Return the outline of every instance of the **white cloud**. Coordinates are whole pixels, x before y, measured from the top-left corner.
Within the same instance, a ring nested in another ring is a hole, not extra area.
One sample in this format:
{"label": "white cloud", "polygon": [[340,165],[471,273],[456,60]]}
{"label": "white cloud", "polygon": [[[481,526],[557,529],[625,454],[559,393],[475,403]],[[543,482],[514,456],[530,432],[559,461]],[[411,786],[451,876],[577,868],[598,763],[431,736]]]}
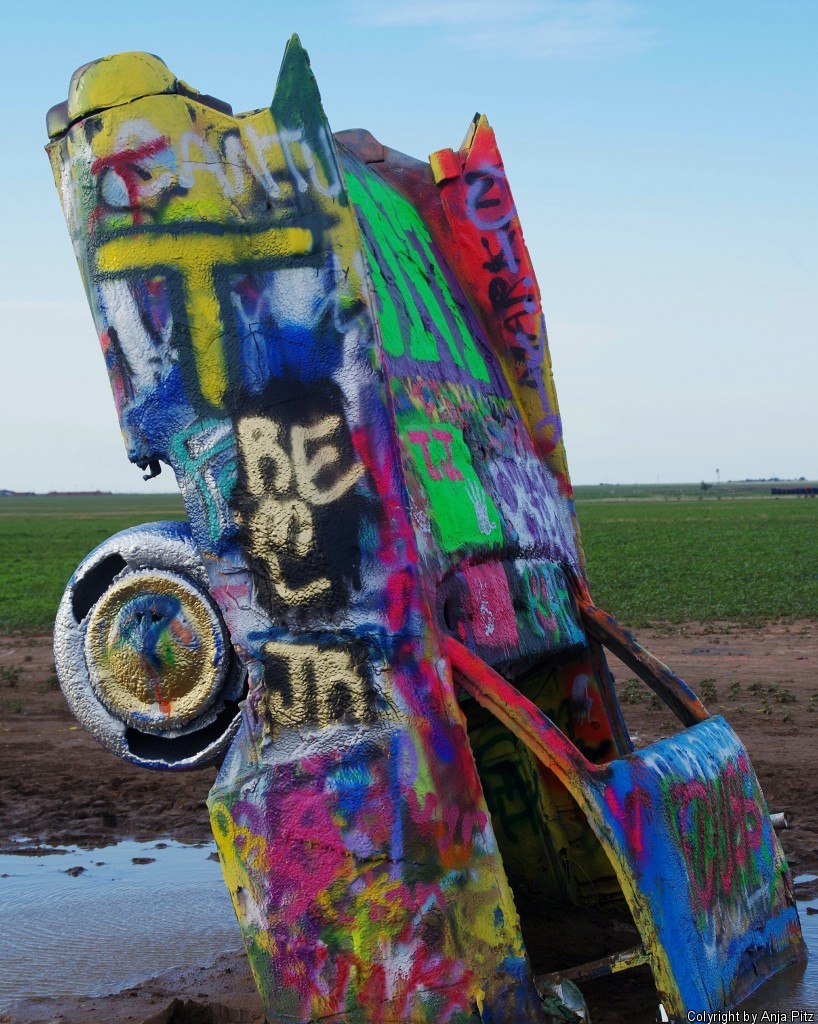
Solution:
{"label": "white cloud", "polygon": [[656,42],[653,28],[639,24],[633,5],[623,0],[506,0],[501,4],[494,0],[439,0],[435,2],[395,3],[385,9],[382,0],[359,0],[355,7],[357,21],[370,27],[400,29],[424,28],[437,30],[435,41],[443,45],[483,54],[505,54],[523,57],[596,57],[629,56],[650,48]]}

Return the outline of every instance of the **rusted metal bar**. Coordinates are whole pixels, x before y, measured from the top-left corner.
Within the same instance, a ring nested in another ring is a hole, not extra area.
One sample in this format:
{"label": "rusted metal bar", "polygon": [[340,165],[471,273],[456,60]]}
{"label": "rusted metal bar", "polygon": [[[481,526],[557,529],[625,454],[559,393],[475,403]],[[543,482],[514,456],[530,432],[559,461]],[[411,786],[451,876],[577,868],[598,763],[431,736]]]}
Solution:
{"label": "rusted metal bar", "polygon": [[549,974],[535,976],[535,984],[540,988],[550,984],[555,984],[564,979],[575,981],[586,981],[607,976],[645,964],[649,962],[649,956],[640,944],[627,950],[581,965]]}
{"label": "rusted metal bar", "polygon": [[634,636],[620,625],[611,615],[578,595],[578,605],[583,623],[588,632],[627,666],[660,698],[686,727],[709,719],[709,713],[696,695],[685,682],[648,651],[640,645]]}

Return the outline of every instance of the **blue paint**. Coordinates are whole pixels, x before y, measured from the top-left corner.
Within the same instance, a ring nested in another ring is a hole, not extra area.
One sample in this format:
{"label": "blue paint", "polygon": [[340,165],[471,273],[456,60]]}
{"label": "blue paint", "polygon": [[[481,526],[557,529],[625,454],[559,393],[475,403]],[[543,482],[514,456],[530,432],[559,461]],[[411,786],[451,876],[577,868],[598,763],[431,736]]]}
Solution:
{"label": "blue paint", "polygon": [[[757,969],[775,970],[794,960],[799,950],[791,941],[799,926],[795,906],[786,906],[782,876],[772,857],[774,838],[769,818],[762,814],[757,818],[757,844],[751,869],[727,894],[718,889],[706,908],[696,890],[696,878],[677,834],[678,802],[673,797],[673,778],[692,789],[712,783],[744,762],[744,771],[739,773],[742,798],[749,804],[763,800],[743,746],[723,718],[715,716],[674,737],[659,742],[610,765],[611,774],[603,783],[621,808],[628,806],[627,796],[639,789],[645,802],[632,801],[637,815],[643,806],[642,820],[619,813],[606,814],[606,821],[623,860],[629,862],[643,899],[650,905],[657,946],[665,952],[685,1006],[719,1010],[758,983]],[[713,851],[701,852],[717,881],[723,865],[709,860]],[[729,826],[734,829],[743,816],[734,809]],[[635,840],[641,835],[641,850]]]}
{"label": "blue paint", "polygon": [[[813,1011],[818,1010],[818,897],[798,902],[798,910],[804,939],[810,952],[810,960],[785,969],[766,982],[746,1000],[740,1004],[740,1009],[759,1011],[767,1011],[778,1010],[787,1012],[787,1020],[797,1020],[797,1016],[790,1016],[794,1010]],[[796,884],[796,896],[799,889]]]}

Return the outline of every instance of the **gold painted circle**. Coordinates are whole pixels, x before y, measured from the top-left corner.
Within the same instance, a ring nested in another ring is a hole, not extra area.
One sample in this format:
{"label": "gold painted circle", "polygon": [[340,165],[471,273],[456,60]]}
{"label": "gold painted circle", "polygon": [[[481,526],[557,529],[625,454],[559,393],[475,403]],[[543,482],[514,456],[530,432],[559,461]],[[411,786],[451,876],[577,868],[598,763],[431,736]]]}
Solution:
{"label": "gold painted circle", "polygon": [[140,570],[115,581],[93,608],[86,631],[85,650],[92,686],[99,699],[116,718],[149,733],[169,733],[186,725],[206,711],[222,684],[228,661],[227,639],[217,612],[209,597],[190,581],[159,569]]}

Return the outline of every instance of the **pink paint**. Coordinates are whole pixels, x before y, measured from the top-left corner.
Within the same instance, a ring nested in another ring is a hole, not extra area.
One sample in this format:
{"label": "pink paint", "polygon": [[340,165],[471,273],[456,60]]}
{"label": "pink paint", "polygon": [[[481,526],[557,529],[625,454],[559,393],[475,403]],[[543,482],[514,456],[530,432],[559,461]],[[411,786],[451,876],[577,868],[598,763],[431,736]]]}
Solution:
{"label": "pink paint", "polygon": [[403,503],[397,495],[394,480],[396,461],[395,451],[390,444],[378,443],[373,434],[360,426],[351,431],[351,439],[356,452],[366,468],[383,503],[383,517],[378,540],[378,562],[390,572],[385,587],[388,599],[385,603],[388,627],[391,632],[398,633],[406,626],[412,610],[417,606],[416,568],[418,559],[414,532]]}
{"label": "pink paint", "polygon": [[744,788],[751,783],[748,760],[742,756],[735,765],[728,763],[718,778],[704,782],[698,779],[672,784],[669,788],[670,797],[676,807],[680,842],[688,868],[689,879],[697,898],[705,910],[712,911],[720,900],[730,903],[748,888],[747,878],[755,873],[752,854],[762,846],[762,816],[757,802]]}
{"label": "pink paint", "polygon": [[644,832],[645,818],[649,816],[651,805],[650,796],[647,790],[637,784],[625,796],[623,804],[613,787],[607,787],[604,792],[604,798],[613,818],[619,822],[623,830],[631,855],[638,864],[646,853]]}
{"label": "pink paint", "polygon": [[507,579],[503,566],[495,561],[479,565],[469,566],[464,573],[468,588],[468,614],[475,642],[482,647],[513,649],[519,642],[518,630]]}
{"label": "pink paint", "polygon": [[[407,431],[407,438],[411,443],[419,445],[422,451],[425,465],[431,479],[439,481],[445,478],[455,481],[459,481],[465,479],[452,460],[451,449],[454,438],[451,432],[434,428],[430,431],[416,429]],[[428,446],[434,440],[443,444],[445,449],[445,455],[438,464],[434,463]]]}

